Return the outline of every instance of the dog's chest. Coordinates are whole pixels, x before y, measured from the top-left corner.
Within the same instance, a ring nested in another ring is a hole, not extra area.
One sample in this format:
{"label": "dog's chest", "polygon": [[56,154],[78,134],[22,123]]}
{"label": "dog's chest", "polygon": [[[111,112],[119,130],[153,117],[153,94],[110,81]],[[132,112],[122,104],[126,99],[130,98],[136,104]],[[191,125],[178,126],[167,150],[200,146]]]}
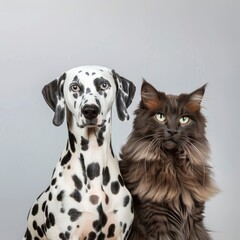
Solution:
{"label": "dog's chest", "polygon": [[87,155],[81,154],[78,156],[72,156],[71,160],[66,164],[62,165],[60,160],[53,176],[54,181],[50,188],[50,191],[52,195],[52,201],[48,202],[48,209],[54,213],[56,224],[61,229],[65,229],[71,226],[77,236],[90,237],[91,230],[93,230],[97,233],[108,234],[114,229],[115,234],[122,232],[125,224],[128,228],[130,224],[126,224],[129,215],[130,220],[132,216],[131,207],[131,197],[124,185],[121,177],[117,171],[115,166],[117,160],[112,158],[107,165],[103,166],[101,161],[97,161],[97,157],[91,161],[87,161]]}
{"label": "dog's chest", "polygon": [[[110,155],[108,156],[101,155],[97,150],[95,153],[87,154],[80,153],[76,155],[72,155],[67,164],[62,165],[60,160],[53,177],[55,185],[51,185],[50,191],[52,192],[54,201],[49,204],[49,208],[55,209],[53,212],[65,214],[69,220],[77,223],[81,226],[86,225],[86,222],[91,222],[90,226],[85,226],[85,228],[93,228],[93,222],[103,219],[105,215],[108,219],[107,223],[113,223],[120,220],[116,220],[116,214],[119,208],[127,205],[126,202],[130,202],[131,197],[124,185],[121,177],[116,169],[117,160]],[[103,165],[104,160],[108,160],[107,165]],[[68,154],[67,150],[62,159]],[[105,226],[104,221],[101,225]],[[103,161],[100,157],[104,158]]]}

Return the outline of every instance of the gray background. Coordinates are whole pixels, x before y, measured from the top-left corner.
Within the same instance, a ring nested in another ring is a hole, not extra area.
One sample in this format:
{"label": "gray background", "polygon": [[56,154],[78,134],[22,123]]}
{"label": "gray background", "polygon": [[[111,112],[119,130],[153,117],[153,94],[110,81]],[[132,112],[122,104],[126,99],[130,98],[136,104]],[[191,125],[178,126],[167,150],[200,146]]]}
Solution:
{"label": "gray background", "polygon": [[[140,99],[139,91],[143,76],[160,90],[175,94],[192,91],[207,82],[208,86],[204,100],[204,112],[208,120],[207,131],[212,150],[212,164],[214,168],[215,178],[222,191],[206,205],[206,225],[213,230],[214,240],[233,240],[240,239],[239,222],[240,211],[239,202],[239,140],[239,95],[240,55],[239,1],[223,0],[113,0],[87,0],[83,1],[63,0],[0,0],[0,66],[1,70],[0,103],[1,114],[0,121],[1,156],[0,177],[0,238],[4,240],[20,239],[24,233],[28,210],[39,193],[47,187],[53,169],[65,145],[67,136],[66,125],[57,128],[52,125],[53,112],[45,103],[41,94],[42,87],[66,70],[79,65],[96,64],[113,68],[120,74],[133,81],[138,89],[134,101],[129,110],[131,117]],[[118,120],[114,108],[113,133],[113,144],[116,154],[131,131],[133,116],[130,121],[122,123]]]}

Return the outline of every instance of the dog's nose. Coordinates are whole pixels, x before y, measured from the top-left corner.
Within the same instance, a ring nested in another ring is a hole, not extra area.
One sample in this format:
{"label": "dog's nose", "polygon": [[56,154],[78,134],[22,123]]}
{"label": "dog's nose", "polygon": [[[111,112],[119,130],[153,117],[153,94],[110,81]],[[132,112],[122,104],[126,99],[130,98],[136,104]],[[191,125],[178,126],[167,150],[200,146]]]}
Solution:
{"label": "dog's nose", "polygon": [[85,105],[82,109],[82,113],[86,119],[92,120],[92,119],[96,118],[99,113],[99,108],[95,105],[91,104],[93,105]]}

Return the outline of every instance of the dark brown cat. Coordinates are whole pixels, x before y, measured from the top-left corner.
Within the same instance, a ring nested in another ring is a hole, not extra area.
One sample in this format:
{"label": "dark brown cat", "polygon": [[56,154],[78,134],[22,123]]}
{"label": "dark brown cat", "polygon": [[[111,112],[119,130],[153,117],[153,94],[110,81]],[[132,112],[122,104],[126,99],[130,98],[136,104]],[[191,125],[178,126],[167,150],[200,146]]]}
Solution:
{"label": "dark brown cat", "polygon": [[205,89],[205,85],[197,90],[190,94],[182,94],[178,96],[168,95],[162,92],[159,92],[151,85],[144,80],[142,87],[141,94],[141,101],[139,107],[135,112],[136,116],[133,126],[133,129],[126,144],[123,146],[120,164],[122,174],[126,185],[132,194],[134,201],[135,219],[129,240],[207,240],[211,238],[203,223],[204,203],[211,197],[216,194],[217,190],[211,177],[212,171],[208,163],[209,155],[209,146],[205,134],[206,121],[201,111],[201,102]]}

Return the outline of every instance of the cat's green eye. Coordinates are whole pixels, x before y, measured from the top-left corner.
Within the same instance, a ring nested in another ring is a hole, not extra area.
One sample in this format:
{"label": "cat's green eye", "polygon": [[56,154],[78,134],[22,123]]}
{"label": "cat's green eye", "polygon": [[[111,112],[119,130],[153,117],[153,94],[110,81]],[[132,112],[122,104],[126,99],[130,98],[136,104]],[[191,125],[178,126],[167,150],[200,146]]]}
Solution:
{"label": "cat's green eye", "polygon": [[166,118],[164,115],[165,114],[159,113],[156,114],[156,119],[160,122],[165,122]]}
{"label": "cat's green eye", "polygon": [[179,122],[183,125],[187,124],[190,120],[190,118],[186,116],[184,116],[180,118]]}

